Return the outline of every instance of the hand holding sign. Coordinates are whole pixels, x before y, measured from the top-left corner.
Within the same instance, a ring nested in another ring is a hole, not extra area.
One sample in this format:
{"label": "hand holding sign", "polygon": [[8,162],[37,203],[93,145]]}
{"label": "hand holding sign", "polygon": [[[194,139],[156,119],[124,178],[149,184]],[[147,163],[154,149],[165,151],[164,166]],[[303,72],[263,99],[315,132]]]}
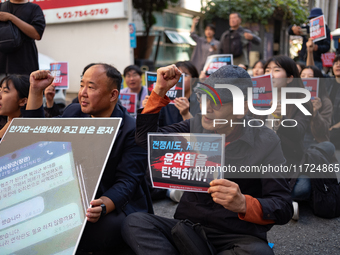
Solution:
{"label": "hand holding sign", "polygon": [[174,65],[170,65],[170,66],[159,68],[157,71],[157,78],[156,85],[154,89],[154,92],[158,94],[159,96],[163,97],[165,96],[167,91],[171,89],[179,80],[182,74],[180,70]]}
{"label": "hand holding sign", "polygon": [[322,103],[320,98],[319,97],[315,97],[312,101],[311,99],[313,106],[313,117],[315,117],[317,113],[318,110],[322,107]]}
{"label": "hand holding sign", "polygon": [[314,45],[312,37],[311,39],[310,37],[306,43],[306,47],[308,52],[313,52],[314,50]]}
{"label": "hand holding sign", "polygon": [[174,100],[176,108],[178,109],[183,118],[183,120],[190,119],[192,117],[189,111],[189,108],[190,104],[187,98],[185,97],[181,97],[179,98],[175,98]]}
{"label": "hand holding sign", "polygon": [[150,96],[146,95],[148,96],[145,96],[144,101],[143,99],[142,104],[143,108],[144,108]]}
{"label": "hand holding sign", "polygon": [[213,199],[215,203],[217,203],[221,205],[225,208],[231,211],[238,213],[246,213],[246,201],[245,197],[241,192],[239,187],[237,183],[230,181],[226,179],[215,179],[217,180],[213,180],[210,184],[212,186],[208,189],[208,193],[210,193],[212,198]]}
{"label": "hand holding sign", "polygon": [[294,25],[292,28],[293,33],[296,35],[301,35],[302,34],[301,27],[299,26]]}

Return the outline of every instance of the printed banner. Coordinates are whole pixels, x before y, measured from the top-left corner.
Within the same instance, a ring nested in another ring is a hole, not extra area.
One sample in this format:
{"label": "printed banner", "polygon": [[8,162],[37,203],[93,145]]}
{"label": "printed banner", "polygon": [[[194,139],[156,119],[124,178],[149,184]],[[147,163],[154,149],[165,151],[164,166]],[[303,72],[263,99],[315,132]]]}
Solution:
{"label": "printed banner", "polygon": [[312,100],[316,98],[314,97],[318,97],[319,87],[319,78],[301,78],[303,82],[303,84],[308,91],[310,91]]}
{"label": "printed banner", "polygon": [[262,75],[264,76],[252,77],[253,87],[253,106],[257,109],[268,109],[271,107],[272,95],[272,79],[271,75]]}
{"label": "printed banner", "polygon": [[310,20],[310,38],[314,39],[313,40],[313,42],[316,42],[324,39],[327,37],[326,33],[325,20],[324,15],[317,17]]}
{"label": "printed banner", "polygon": [[[178,83],[169,90],[166,95],[168,96],[171,101],[170,104],[174,104],[174,99],[176,98],[183,97],[185,96],[184,79],[184,75],[183,73],[178,82]],[[150,95],[156,83],[157,77],[157,73],[153,72],[145,72],[145,80],[148,91],[149,96]]]}
{"label": "printed banner", "polygon": [[75,22],[87,20],[112,19],[127,18],[126,6],[124,3],[125,0],[71,0],[73,1],[65,0],[31,0],[29,1],[38,4],[44,12],[45,18],[47,24],[60,23],[71,22]]}
{"label": "printed banner", "polygon": [[121,93],[119,94],[119,98],[121,105],[125,107],[130,114],[135,116],[137,113],[137,93],[130,93],[126,92],[128,93]]}
{"label": "printed banner", "polygon": [[224,164],[224,158],[225,136],[216,134],[195,134],[185,133],[181,134],[177,133],[170,134],[148,133],[148,156],[151,181],[154,187],[175,189],[196,192],[206,192],[210,186],[209,184],[212,180],[217,179],[224,178],[223,170]]}
{"label": "printed banner", "polygon": [[132,48],[136,48],[137,46],[136,32],[136,28],[135,23],[129,23],[130,39],[130,47]]}
{"label": "printed banner", "polygon": [[69,88],[68,69],[68,62],[56,62],[50,64],[50,68],[51,74],[54,78],[53,84],[55,85],[56,89],[67,89]]}
{"label": "printed banner", "polygon": [[30,119],[16,118],[12,122],[1,142],[0,161],[0,254],[74,254],[86,223],[86,211],[96,192],[120,125],[121,118],[81,118],[72,119],[34,118]]}
{"label": "printed banner", "polygon": [[233,55],[231,54],[218,54],[209,56],[208,57],[204,66],[203,70],[207,77],[211,76],[210,75],[216,71],[221,67],[227,65],[233,65]]}

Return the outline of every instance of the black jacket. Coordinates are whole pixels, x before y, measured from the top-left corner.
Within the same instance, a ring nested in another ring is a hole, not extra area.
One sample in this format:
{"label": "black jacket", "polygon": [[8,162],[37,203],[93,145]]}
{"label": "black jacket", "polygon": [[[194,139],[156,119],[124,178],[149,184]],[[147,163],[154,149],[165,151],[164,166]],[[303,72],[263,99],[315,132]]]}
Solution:
{"label": "black jacket", "polygon": [[[260,225],[240,220],[237,213],[231,212],[213,201],[210,194],[204,193],[185,192],[179,204],[174,217],[177,219],[188,219],[194,222],[199,222],[207,227],[218,229],[228,232],[255,236],[266,240],[266,233],[273,225]],[[279,165],[285,163],[279,139],[273,131],[265,127],[257,128],[251,128],[247,126],[243,129],[241,137],[235,141],[231,142],[225,149],[225,162],[238,167],[246,165],[251,166],[264,164]],[[285,178],[251,179],[228,179],[238,184],[242,193],[250,195],[258,199],[263,209],[263,219],[267,219],[274,220],[276,224],[285,224],[291,219],[293,212],[290,190],[287,182]],[[209,133],[201,126],[201,115],[197,114],[193,119],[184,121],[168,126],[162,128],[158,128],[158,114],[142,114],[138,113],[137,117],[136,138],[136,143],[146,149],[147,143],[147,133],[150,132],[194,133]],[[282,177],[279,172],[276,177]]]}
{"label": "black jacket", "polygon": [[[153,213],[151,198],[144,177],[147,164],[147,154],[145,150],[137,146],[134,139],[135,127],[135,119],[129,115],[125,108],[117,103],[110,117],[123,118],[114,144],[100,183],[96,196],[97,198],[103,195],[109,198],[114,202],[117,212],[123,212],[127,215],[137,211]],[[89,115],[82,112],[80,104],[70,104],[65,110],[61,117],[67,118],[90,117]],[[43,117],[44,113],[43,106],[38,109],[28,111],[22,110],[23,117]]]}

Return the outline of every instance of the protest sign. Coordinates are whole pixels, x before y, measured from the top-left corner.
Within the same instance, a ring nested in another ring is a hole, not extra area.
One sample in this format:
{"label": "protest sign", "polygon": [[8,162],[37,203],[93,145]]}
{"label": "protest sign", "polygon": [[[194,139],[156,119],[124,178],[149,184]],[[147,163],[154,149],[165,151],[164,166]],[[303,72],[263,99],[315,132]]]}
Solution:
{"label": "protest sign", "polygon": [[1,254],[74,254],[86,221],[85,212],[94,196],[97,189],[121,122],[120,118],[51,119],[36,118],[28,119],[19,118],[13,120],[1,142],[0,149],[0,240]]}
{"label": "protest sign", "polygon": [[[168,96],[171,101],[170,104],[174,104],[174,99],[176,98],[183,97],[185,96],[184,77],[185,77],[183,73],[178,82],[178,83],[169,90],[166,95]],[[157,77],[157,73],[153,72],[145,72],[145,77],[146,85],[148,90],[148,94],[150,95],[156,83]]]}
{"label": "protest sign", "polygon": [[128,92],[124,93],[120,93],[119,95],[119,99],[123,107],[124,106],[130,114],[135,116],[137,112],[137,93],[131,93]]}
{"label": "protest sign", "polygon": [[55,85],[56,89],[67,89],[69,88],[68,69],[68,62],[56,62],[50,64],[50,68],[51,74],[54,78],[53,84]]}
{"label": "protest sign", "polygon": [[271,107],[272,95],[272,78],[270,74],[269,75],[265,75],[256,77],[252,77],[253,87],[253,106],[257,109],[268,109]]}
{"label": "protest sign", "polygon": [[314,97],[318,97],[319,87],[319,78],[301,78],[303,82],[304,87],[311,93],[311,98],[312,100],[316,98]]}
{"label": "protest sign", "polygon": [[325,39],[327,37],[326,33],[325,20],[324,15],[311,19],[309,22],[310,26],[310,38],[312,38],[314,43],[321,40]]}
{"label": "protest sign", "polygon": [[203,70],[207,77],[208,77],[213,73],[219,69],[221,67],[227,65],[233,65],[233,55],[231,54],[218,54],[209,56],[208,57],[205,63]]}
{"label": "protest sign", "polygon": [[219,178],[224,178],[223,172],[224,160],[224,154],[225,136],[216,134],[197,134],[185,133],[181,134],[177,133],[171,134],[148,133],[148,155],[150,175],[153,187],[162,188],[168,188],[196,192],[206,192],[210,186],[209,183],[213,180]]}
{"label": "protest sign", "polygon": [[324,67],[331,67],[333,66],[333,62],[336,56],[335,52],[330,52],[322,54],[321,55],[322,62]]}

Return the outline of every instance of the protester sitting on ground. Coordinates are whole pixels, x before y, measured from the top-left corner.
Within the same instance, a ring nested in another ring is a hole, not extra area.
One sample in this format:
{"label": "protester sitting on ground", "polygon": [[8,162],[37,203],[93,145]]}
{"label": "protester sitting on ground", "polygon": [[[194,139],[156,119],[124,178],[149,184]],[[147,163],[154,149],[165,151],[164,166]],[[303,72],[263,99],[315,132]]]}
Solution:
{"label": "protester sitting on ground", "polygon": [[[175,98],[175,104],[170,104],[162,108],[159,115],[159,126],[161,127],[169,125],[183,121],[191,118],[195,115],[200,112],[200,108],[196,95],[191,93],[194,86],[196,86],[198,79],[198,73],[195,67],[191,62],[187,61],[180,61],[175,64],[180,71],[185,74],[184,80],[185,92],[185,97]],[[152,188],[150,183],[151,195],[153,200],[157,200],[165,198],[167,196],[175,202],[179,202],[183,192],[177,190]],[[145,106],[148,100],[149,96],[146,96],[143,102],[143,106]]]}
{"label": "protester sitting on ground", "polygon": [[[311,78],[315,77],[319,78],[319,96],[311,100],[313,105],[313,113],[310,125],[307,129],[305,134],[304,141],[304,146],[306,150],[313,146],[318,148],[323,151],[327,155],[328,155],[327,159],[332,159],[334,155],[335,149],[334,145],[329,141],[329,128],[331,123],[332,111],[332,104],[327,93],[324,82],[322,72],[315,66],[307,66],[301,73],[301,78]],[[312,188],[311,184],[310,177],[304,174],[296,175],[296,179],[291,180],[292,192],[292,199],[297,202],[304,201],[308,201],[311,196]],[[296,220],[299,218],[293,218]]]}
{"label": "protester sitting on ground", "polygon": [[301,73],[301,78],[319,78],[319,86],[318,97],[314,97],[311,101],[313,105],[313,113],[310,127],[307,130],[304,140],[304,144],[306,149],[313,145],[326,141],[329,141],[329,129],[331,125],[332,112],[333,108],[332,103],[330,99],[326,90],[325,84],[324,77],[320,70],[315,66],[307,66]]}
{"label": "protester sitting on ground", "polygon": [[55,85],[53,84],[52,84],[46,88],[44,92],[45,97],[46,101],[46,106],[44,107],[44,111],[45,117],[55,117],[61,115],[62,113],[63,106],[59,105],[54,102],[54,98],[56,93]]}
{"label": "protester sitting on ground", "polygon": [[[303,84],[297,69],[296,65],[292,59],[286,56],[276,56],[269,59],[264,66],[265,74],[272,74],[273,82],[273,87],[278,88],[278,102],[276,110],[272,114],[268,116],[268,119],[273,119],[273,121],[267,121],[267,126],[271,128],[276,132],[280,139],[283,152],[288,164],[293,164],[297,165],[299,164],[304,152],[303,140],[304,140],[305,133],[310,124],[311,116],[307,116],[293,104],[287,104],[286,109],[287,114],[284,116],[281,115],[281,88],[286,87],[293,87],[304,88]],[[310,101],[302,105],[312,114],[313,110],[312,104]],[[289,93],[288,98],[296,98],[305,97],[301,93]],[[282,120],[285,120],[285,126],[281,125]],[[296,122],[299,123],[294,127]],[[296,121],[289,121],[287,119]]]}
{"label": "protester sitting on ground", "polygon": [[[248,178],[230,179],[216,179],[211,182],[207,193],[184,192],[173,219],[142,213],[130,214],[123,223],[122,236],[136,254],[180,254],[175,245],[171,231],[179,221],[187,219],[194,223],[201,223],[207,238],[217,251],[216,254],[273,254],[267,242],[266,234],[274,224],[285,224],[291,219],[293,209],[288,184],[281,172],[277,174],[278,179],[269,178],[257,179]],[[145,107],[137,116],[136,143],[146,148],[148,132],[210,133],[225,134],[226,138],[225,157],[225,163],[235,165],[237,169],[242,165],[258,165],[263,164],[282,165],[285,161],[279,139],[273,131],[264,126],[253,128],[247,125],[230,125],[231,121],[239,123],[243,118],[247,124],[248,117],[243,115],[233,115],[233,97],[228,89],[216,88],[215,83],[231,84],[239,88],[242,92],[246,99],[247,89],[253,85],[248,73],[240,67],[234,66],[223,66],[206,79],[205,84],[214,88],[221,99],[222,104],[214,104],[208,94],[213,92],[206,85],[205,88],[208,92],[203,91],[198,94],[198,98],[202,98],[202,93],[206,93],[208,99],[207,104],[206,115],[196,114],[194,118],[161,128],[157,125],[160,108],[166,106],[169,102],[166,92],[178,82],[181,72],[173,65],[158,69],[156,85]],[[221,125],[213,125],[213,119],[230,119],[229,123]],[[196,231],[192,232],[188,238],[195,240]],[[247,113],[247,101],[244,101],[245,113]],[[190,247],[188,243],[182,245]],[[205,242],[200,240],[200,244]]]}
{"label": "protester sitting on ground", "polygon": [[214,38],[215,32],[215,27],[213,24],[209,24],[205,26],[205,30],[204,31],[205,37],[199,37],[195,32],[196,25],[198,24],[199,20],[199,18],[195,17],[192,22],[191,31],[190,37],[196,42],[196,46],[191,56],[191,60],[190,60],[194,65],[198,72],[202,71],[205,64],[206,60],[209,55],[217,54],[217,50],[219,47],[220,42]]}
{"label": "protester sitting on ground", "polygon": [[7,117],[7,121],[5,125],[1,128],[0,133],[0,141],[8,128],[13,118],[21,117],[20,109],[26,104],[29,92],[30,83],[29,82],[29,76],[25,75],[10,75],[0,80],[0,115]]}
{"label": "protester sitting on ground", "polygon": [[256,61],[252,69],[252,73],[253,77],[255,77],[260,76],[264,74],[264,69],[265,61],[260,59],[261,60]]}
{"label": "protester sitting on ground", "polygon": [[340,150],[340,55],[337,55],[334,60],[333,63],[333,72],[335,77],[336,78],[328,80],[331,82],[327,82],[327,91],[329,95],[333,105],[333,110],[332,121],[330,129],[330,141],[335,145],[336,149]]}
{"label": "protester sitting on ground", "polygon": [[[329,142],[330,138],[329,129],[331,126],[332,113],[333,109],[332,103],[327,92],[325,82],[330,80],[325,78],[321,71],[318,67],[314,66],[314,61],[313,52],[314,44],[312,39],[309,39],[306,45],[307,47],[307,65],[301,72],[301,78],[319,78],[319,86],[318,97],[316,97],[311,100],[313,105],[313,115],[310,126],[307,130],[306,134],[304,138],[304,144],[306,149],[312,145],[316,145],[323,142]],[[322,144],[326,146],[328,143]],[[328,145],[333,148],[333,145]]]}
{"label": "protester sitting on ground", "polygon": [[142,72],[140,68],[135,65],[131,65],[125,68],[123,73],[125,81],[127,85],[127,88],[123,88],[120,93],[137,93],[137,102],[136,104],[138,109],[143,107],[143,101],[144,99],[148,94],[147,88],[144,86],[142,86]]}
{"label": "protester sitting on ground", "polygon": [[[151,201],[144,177],[147,164],[147,155],[146,151],[136,145],[134,136],[135,128],[135,119],[129,115],[125,108],[117,103],[122,77],[117,69],[107,64],[95,64],[86,70],[82,77],[78,96],[80,104],[71,104],[66,108],[61,117],[74,118],[91,117],[95,118],[106,117],[113,117],[122,118],[122,122],[102,177],[94,200],[90,202],[91,206],[86,213],[87,223],[79,245],[79,249],[92,252],[108,250],[120,245],[122,241],[120,228],[125,217],[132,212],[139,211],[153,213]],[[37,71],[32,73],[30,78],[31,84],[26,110],[23,111],[23,116],[28,117],[42,117],[44,114],[42,105],[43,101],[43,90],[50,85],[53,80],[53,78],[48,71]]]}
{"label": "protester sitting on ground", "polygon": [[[96,63],[91,63],[87,65],[83,68],[83,69],[82,73],[80,77],[82,78],[87,69],[94,65],[96,65]],[[72,103],[79,103],[79,101],[78,96],[76,97],[72,100]]]}

